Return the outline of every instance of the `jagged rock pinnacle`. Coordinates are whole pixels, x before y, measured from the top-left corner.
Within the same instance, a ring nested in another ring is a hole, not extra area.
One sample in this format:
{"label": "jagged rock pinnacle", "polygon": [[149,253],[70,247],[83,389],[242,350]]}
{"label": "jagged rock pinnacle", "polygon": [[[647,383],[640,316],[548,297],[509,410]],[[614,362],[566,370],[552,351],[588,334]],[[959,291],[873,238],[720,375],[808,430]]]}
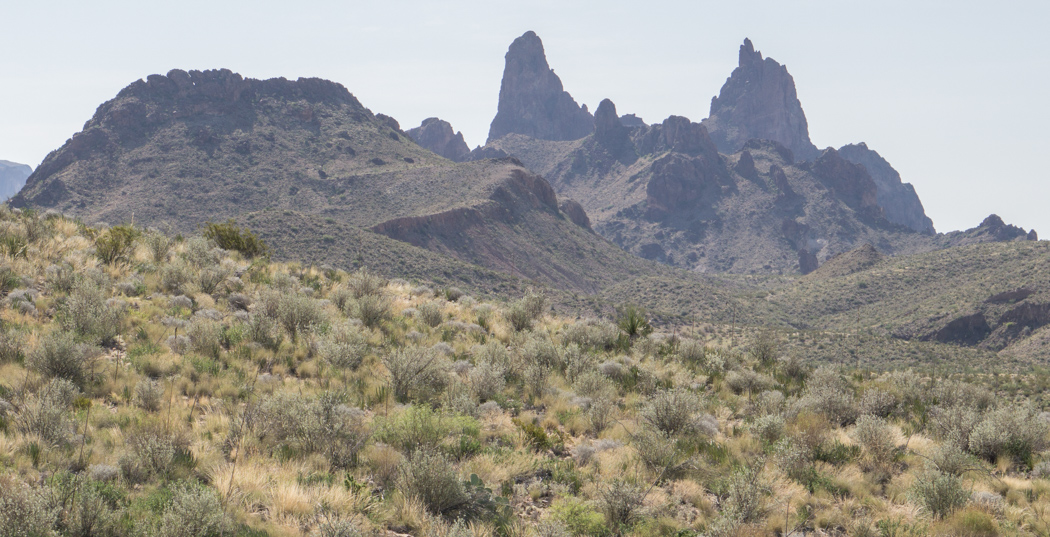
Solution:
{"label": "jagged rock pinnacle", "polygon": [[470,154],[470,150],[463,137],[462,132],[454,132],[451,123],[435,117],[425,119],[419,127],[408,130],[406,134],[421,146],[450,160],[461,162],[466,160]]}
{"label": "jagged rock pinnacle", "polygon": [[745,39],[739,50],[739,64],[723,86],[718,96],[712,99],[710,115],[703,123],[719,150],[724,153],[735,153],[750,139],[765,139],[777,141],[792,151],[796,158],[807,161],[821,154],[809,139],[807,120],[797,96],[793,79],[785,67],[770,58],[764,58],[749,39]]}
{"label": "jagged rock pinnacle", "polygon": [[548,65],[541,40],[534,32],[529,31],[513,41],[505,57],[505,67],[500,92],[498,111],[490,126],[489,142],[512,132],[546,140],[575,140],[589,135],[594,130],[594,119],[585,106],[581,107],[564,89],[559,78]]}

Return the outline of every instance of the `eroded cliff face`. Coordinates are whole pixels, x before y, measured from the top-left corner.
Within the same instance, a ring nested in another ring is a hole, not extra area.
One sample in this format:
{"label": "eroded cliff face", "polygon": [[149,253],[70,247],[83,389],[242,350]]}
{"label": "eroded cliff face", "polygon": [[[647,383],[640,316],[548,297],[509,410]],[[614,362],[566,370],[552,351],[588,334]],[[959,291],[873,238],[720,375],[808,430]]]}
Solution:
{"label": "eroded cliff face", "polygon": [[925,215],[923,206],[912,185],[902,182],[900,175],[879,153],[868,148],[865,143],[845,145],[837,151],[844,159],[864,166],[876,184],[878,204],[884,209],[885,216],[890,222],[901,225],[918,232],[928,234],[934,234],[935,230],[931,219]]}
{"label": "eroded cliff face", "polygon": [[766,139],[775,141],[788,148],[798,160],[808,160],[819,155],[819,150],[810,142],[807,120],[797,96],[793,79],[784,66],[770,58],[763,58],[749,39],[745,39],[739,50],[739,64],[722,87],[718,96],[712,99],[709,116],[703,123],[708,130],[712,139],[722,153],[736,153],[748,139]]}
{"label": "eroded cliff face", "polygon": [[406,131],[406,134],[421,146],[443,157],[456,162],[464,162],[470,155],[470,150],[461,132],[455,132],[450,123],[435,117],[424,119],[420,126]]}
{"label": "eroded cliff face", "polygon": [[568,92],[564,91],[561,80],[548,65],[541,40],[534,32],[529,31],[513,41],[505,57],[506,62],[501,86],[497,113],[491,124],[488,140],[492,141],[511,133],[521,134],[540,139],[557,141],[574,140],[588,136],[594,129],[594,119],[585,106],[578,105]]}

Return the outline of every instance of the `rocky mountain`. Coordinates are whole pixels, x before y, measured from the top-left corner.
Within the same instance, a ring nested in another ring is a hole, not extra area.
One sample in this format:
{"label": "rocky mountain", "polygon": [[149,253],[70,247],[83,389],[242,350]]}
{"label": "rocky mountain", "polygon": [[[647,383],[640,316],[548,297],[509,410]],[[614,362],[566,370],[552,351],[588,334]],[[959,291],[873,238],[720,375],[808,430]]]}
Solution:
{"label": "rocky mountain", "polygon": [[0,160],[0,201],[13,197],[24,185],[26,180],[33,171],[30,166],[3,160]]}
{"label": "rocky mountain", "polygon": [[563,88],[561,80],[548,65],[541,40],[534,32],[529,31],[512,42],[505,57],[505,67],[499,95],[498,111],[491,124],[488,139],[492,141],[511,133],[522,134],[538,139],[559,141],[579,139],[592,133],[595,121],[585,105],[581,107]]}
{"label": "rocky mountain", "polygon": [[890,164],[875,151],[870,149],[863,143],[842,146],[838,151],[844,159],[864,166],[876,184],[878,205],[883,208],[887,220],[922,233],[934,234],[935,230],[931,219],[925,215],[924,209],[920,200],[911,184],[902,182],[900,175]]}
{"label": "rocky mountain", "polygon": [[435,117],[424,119],[420,126],[406,131],[407,135],[421,146],[439,155],[456,162],[466,161],[470,155],[470,151],[461,132],[455,132],[450,123]]}
{"label": "rocky mountain", "polygon": [[737,153],[749,139],[763,139],[775,141],[790,150],[797,160],[809,160],[819,155],[819,151],[810,140],[807,121],[796,92],[794,81],[787,68],[771,58],[764,58],[749,39],[745,39],[739,50],[739,64],[722,87],[718,96],[712,98],[709,117],[703,122],[720,151],[724,153]]}
{"label": "rocky mountain", "polygon": [[534,284],[603,298],[617,284],[632,287],[615,295],[616,304],[645,292],[648,286],[637,281],[664,278],[688,283],[689,290],[663,305],[668,308],[690,307],[690,296],[721,293],[710,281],[632,256],[594,233],[581,206],[559,198],[547,181],[511,157],[456,163],[428,151],[405,136],[392,118],[372,113],[340,84],[318,79],[246,79],[228,70],[176,71],[136,81],[101,106],[83,129],[45,159],[11,205],[56,209],[89,222],[128,222],[189,232],[204,222],[232,218],[256,231],[273,246],[279,259],[307,259],[347,268],[364,265],[401,276],[414,275],[471,289],[507,292]]}

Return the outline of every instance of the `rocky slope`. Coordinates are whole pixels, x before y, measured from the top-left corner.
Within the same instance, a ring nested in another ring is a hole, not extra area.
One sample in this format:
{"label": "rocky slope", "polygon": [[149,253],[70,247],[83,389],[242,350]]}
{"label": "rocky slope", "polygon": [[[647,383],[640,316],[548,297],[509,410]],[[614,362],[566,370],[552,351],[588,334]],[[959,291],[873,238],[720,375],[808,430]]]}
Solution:
{"label": "rocky slope", "polygon": [[819,155],[819,151],[810,140],[807,121],[796,92],[794,81],[787,68],[771,58],[764,58],[749,39],[745,39],[739,50],[739,64],[722,87],[718,96],[712,99],[709,116],[703,123],[721,152],[726,153],[736,153],[750,139],[764,139],[776,141],[790,150],[797,160],[809,160]]}
{"label": "rocky slope", "polygon": [[501,85],[497,113],[491,124],[488,139],[492,141],[511,133],[523,134],[534,138],[546,140],[575,140],[591,134],[595,122],[585,106],[580,107],[563,87],[560,79],[548,65],[541,40],[534,32],[529,31],[513,41],[505,57],[505,68]]}
{"label": "rocky slope", "polygon": [[456,162],[466,161],[470,154],[470,150],[465,141],[461,132],[455,132],[450,123],[435,117],[424,119],[420,126],[406,131],[407,135],[421,146],[439,155]]}
{"label": "rocky slope", "polygon": [[0,201],[13,197],[25,185],[26,180],[33,171],[30,166],[3,160],[0,160]]}
{"label": "rocky slope", "polygon": [[898,172],[883,158],[876,151],[869,149],[864,142],[841,147],[838,151],[842,157],[851,162],[864,166],[876,184],[877,192],[877,202],[884,210],[887,220],[907,227],[920,233],[934,234],[935,230],[931,219],[925,215],[923,206],[912,185],[902,181]]}

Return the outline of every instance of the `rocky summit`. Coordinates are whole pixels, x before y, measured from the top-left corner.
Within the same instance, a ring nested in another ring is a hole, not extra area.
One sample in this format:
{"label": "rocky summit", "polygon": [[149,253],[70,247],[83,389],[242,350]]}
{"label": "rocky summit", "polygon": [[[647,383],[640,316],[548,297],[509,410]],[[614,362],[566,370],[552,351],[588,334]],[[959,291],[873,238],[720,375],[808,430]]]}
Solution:
{"label": "rocky summit", "polygon": [[420,126],[406,131],[406,134],[418,144],[427,149],[450,160],[461,162],[466,160],[470,155],[470,151],[461,132],[454,132],[450,123],[435,117],[424,119]]}
{"label": "rocky summit", "polygon": [[24,185],[32,170],[30,166],[3,160],[0,160],[0,201],[5,200],[15,195]]}
{"label": "rocky summit", "polygon": [[900,175],[879,153],[870,149],[863,143],[842,146],[838,151],[842,158],[865,167],[876,185],[878,205],[883,208],[887,220],[921,233],[934,234],[935,230],[931,219],[925,215],[923,206],[912,184],[902,182]]}
{"label": "rocky summit", "polygon": [[807,160],[819,156],[819,151],[810,140],[806,117],[797,96],[793,79],[785,67],[771,58],[764,58],[746,38],[739,51],[739,64],[722,87],[718,96],[712,99],[709,116],[703,123],[721,152],[736,153],[748,139],[766,139],[775,141],[792,151],[797,160]]}
{"label": "rocky summit", "polygon": [[542,42],[534,32],[529,31],[513,41],[505,57],[506,62],[499,97],[498,111],[491,124],[488,139],[492,141],[512,133],[522,134],[538,139],[559,141],[579,139],[590,134],[594,128],[594,119],[585,106],[580,106],[563,88],[561,80],[548,65]]}

